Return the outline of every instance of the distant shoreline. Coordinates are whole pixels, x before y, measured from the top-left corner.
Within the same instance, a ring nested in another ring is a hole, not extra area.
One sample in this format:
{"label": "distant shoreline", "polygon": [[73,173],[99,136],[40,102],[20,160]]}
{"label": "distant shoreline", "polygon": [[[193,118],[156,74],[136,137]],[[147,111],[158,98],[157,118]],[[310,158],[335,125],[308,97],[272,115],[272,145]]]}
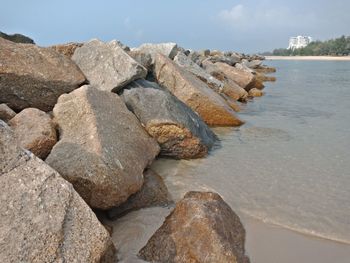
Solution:
{"label": "distant shoreline", "polygon": [[265,56],[265,59],[268,60],[300,60],[319,61],[350,61],[350,56]]}

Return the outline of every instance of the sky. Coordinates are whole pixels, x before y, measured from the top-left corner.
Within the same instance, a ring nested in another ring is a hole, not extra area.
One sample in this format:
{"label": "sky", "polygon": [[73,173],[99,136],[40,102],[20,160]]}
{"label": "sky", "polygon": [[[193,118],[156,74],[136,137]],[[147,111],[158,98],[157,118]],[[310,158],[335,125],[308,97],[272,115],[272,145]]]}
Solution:
{"label": "sky", "polygon": [[287,47],[289,37],[299,35],[307,35],[319,40],[324,40],[350,34],[350,0],[261,0],[179,0],[175,1],[165,0],[102,0],[98,1],[82,0],[0,0],[1,11],[0,20],[0,31],[7,33],[21,33],[33,38],[38,45],[43,46],[69,42],[83,42],[93,38],[98,38],[104,41],[117,39],[131,47],[136,47],[143,43],[176,42],[182,47],[197,50],[209,48],[227,51],[229,50],[247,53],[270,51],[276,48]]}

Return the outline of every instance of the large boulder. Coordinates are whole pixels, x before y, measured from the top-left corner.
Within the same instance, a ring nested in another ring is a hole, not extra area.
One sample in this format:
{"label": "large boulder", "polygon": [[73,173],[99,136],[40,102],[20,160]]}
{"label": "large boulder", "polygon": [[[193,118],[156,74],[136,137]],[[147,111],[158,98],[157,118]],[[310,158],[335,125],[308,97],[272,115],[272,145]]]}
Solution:
{"label": "large boulder", "polygon": [[0,105],[0,119],[6,122],[7,122],[11,119],[16,115],[16,112],[15,112],[9,107],[4,103],[3,103],[1,104]]}
{"label": "large boulder", "polygon": [[107,43],[105,43],[97,39],[93,39],[86,43],[81,47],[76,49],[71,59],[76,62],[88,79],[90,84],[102,90],[115,92],[118,91],[126,85],[134,80],[146,77],[147,73],[146,69],[127,54],[120,45],[120,42],[115,40]]}
{"label": "large boulder", "polygon": [[54,45],[49,47],[57,52],[62,54],[70,58],[72,57],[76,49],[82,46],[84,44],[82,43],[78,43],[72,42],[70,43]]}
{"label": "large boulder", "polygon": [[240,59],[238,57],[232,56],[226,56],[217,54],[217,55],[212,56],[207,59],[213,63],[214,63],[218,62],[227,64],[231,66],[234,66],[235,64],[240,62]]}
{"label": "large boulder", "polygon": [[263,92],[260,90],[256,88],[251,88],[253,89],[250,89],[248,93],[250,97],[259,97],[263,96]]}
{"label": "large boulder", "polygon": [[169,91],[193,110],[198,113],[203,120],[209,125],[214,126],[238,126],[244,123],[240,119],[235,116],[234,112],[227,104],[223,98],[212,90],[207,85],[192,74],[181,68],[168,58],[158,53],[155,58],[154,70],[153,73],[158,83],[162,86],[166,87]]}
{"label": "large boulder", "polygon": [[155,55],[159,53],[171,59],[174,59],[179,50],[179,48],[176,43],[159,43],[155,44],[151,43],[147,43],[143,44],[137,48],[130,49],[132,50],[130,51],[139,52],[140,52],[151,55],[152,59],[152,61],[154,61]]}
{"label": "large boulder", "polygon": [[212,76],[208,73],[202,68],[181,52],[179,52],[175,57],[174,59],[175,63],[186,70],[190,72],[203,81],[211,88],[215,91],[219,93],[221,93],[224,86],[224,84]]}
{"label": "large boulder", "polygon": [[17,114],[14,118],[9,121],[9,125],[13,128],[16,138],[19,142],[22,147],[29,150],[41,159],[45,159],[57,141],[55,126],[51,119],[49,115],[42,111],[34,108],[27,108]]}
{"label": "large boulder", "polygon": [[136,61],[143,66],[149,71],[151,71],[153,65],[152,58],[151,54],[144,52],[141,50],[134,49],[134,50],[129,51],[128,54]]}
{"label": "large boulder", "polygon": [[143,208],[151,207],[156,206],[166,206],[172,203],[166,186],[163,181],[162,177],[150,169],[144,172],[144,183],[141,190],[129,197],[127,201],[121,205],[108,210],[107,214],[110,219],[115,219],[126,214],[126,213]]}
{"label": "large boulder", "polygon": [[261,66],[263,61],[261,60],[249,60],[245,59],[241,61],[242,64],[249,68],[254,69],[255,69]]}
{"label": "large boulder", "polygon": [[193,110],[179,100],[169,92],[162,89],[155,83],[144,80],[139,80],[130,84],[124,91],[122,96],[127,106],[137,117],[143,125],[149,134],[157,140],[161,148],[161,155],[178,159],[200,158],[206,155],[216,139],[215,135]]}
{"label": "large boulder", "polygon": [[57,99],[61,94],[69,92],[79,87],[86,81],[85,77],[77,65],[64,55],[58,53],[50,48],[43,48],[29,44],[17,44],[7,40],[0,38],[0,103],[3,102],[16,111],[29,107],[34,107],[46,111],[50,111],[56,103]]}
{"label": "large boulder", "polygon": [[218,194],[207,192],[188,192],[182,200],[177,203],[175,208],[172,213],[168,216],[163,224],[150,239],[144,247],[140,250],[139,255],[143,260],[154,262],[170,262],[183,263],[187,262],[200,263],[220,263],[224,262],[237,263],[246,263],[250,261],[245,254],[244,246],[245,238],[245,231],[238,216],[232,210],[222,199]]}
{"label": "large boulder", "polygon": [[127,108],[122,100],[116,94],[100,90],[90,86],[84,86],[68,94],[61,96],[53,111],[54,121],[58,124],[60,132],[60,140],[54,147],[45,161],[55,169],[67,180],[72,183],[77,191],[92,208],[107,209],[125,202],[130,195],[141,189],[143,182],[143,171],[153,160],[159,151],[159,147],[155,140],[148,135],[137,119]]}
{"label": "large boulder", "polygon": [[108,262],[107,258],[115,250],[108,233],[98,220],[95,215],[83,200],[76,192],[71,184],[66,181],[54,170],[31,153],[20,148],[15,140],[12,132],[4,122],[0,121],[0,184],[1,192],[0,213],[1,217],[0,224],[0,254],[1,262]]}

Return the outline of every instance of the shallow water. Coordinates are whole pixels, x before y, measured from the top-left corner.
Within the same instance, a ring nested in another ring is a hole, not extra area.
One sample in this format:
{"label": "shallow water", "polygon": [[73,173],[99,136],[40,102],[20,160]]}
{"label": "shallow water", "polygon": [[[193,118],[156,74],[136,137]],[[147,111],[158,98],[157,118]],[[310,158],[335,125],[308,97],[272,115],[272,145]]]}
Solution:
{"label": "shallow water", "polygon": [[266,63],[277,68],[277,83],[267,83],[265,96],[243,106],[240,116],[247,123],[239,128],[221,128],[215,130],[221,140],[221,145],[211,152],[209,158],[187,161],[180,161],[161,159],[154,163],[153,168],[162,175],[175,200],[180,199],[188,190],[210,190],[218,192],[241,217],[251,217],[301,232],[333,240],[350,243],[350,62],[336,61],[270,61]]}

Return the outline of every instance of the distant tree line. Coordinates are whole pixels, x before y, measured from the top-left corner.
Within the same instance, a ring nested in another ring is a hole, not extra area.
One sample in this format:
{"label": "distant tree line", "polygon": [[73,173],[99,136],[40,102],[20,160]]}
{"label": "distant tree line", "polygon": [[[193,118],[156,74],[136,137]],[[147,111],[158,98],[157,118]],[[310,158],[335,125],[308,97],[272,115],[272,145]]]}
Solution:
{"label": "distant tree line", "polygon": [[[295,49],[283,49],[285,48],[276,49],[268,55],[283,56],[346,56],[350,55],[350,36],[344,36],[344,35],[339,38],[329,40],[325,41],[316,41],[312,42],[307,46],[303,48]],[[264,54],[267,55],[268,52]]]}

